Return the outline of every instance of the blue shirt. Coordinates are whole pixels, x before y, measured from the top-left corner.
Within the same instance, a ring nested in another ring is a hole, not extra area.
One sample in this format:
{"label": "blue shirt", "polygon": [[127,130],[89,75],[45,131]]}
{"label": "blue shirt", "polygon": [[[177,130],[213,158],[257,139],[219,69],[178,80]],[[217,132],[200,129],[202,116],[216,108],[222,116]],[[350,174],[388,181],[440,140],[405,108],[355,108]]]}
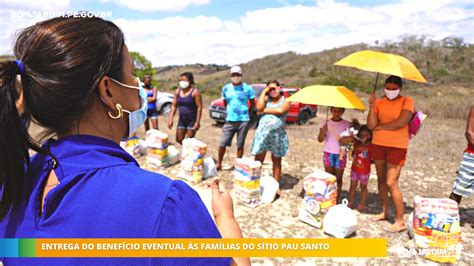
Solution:
{"label": "blue shirt", "polygon": [[236,86],[231,83],[224,85],[222,92],[222,97],[227,103],[227,116],[226,120],[230,122],[244,122],[250,120],[249,114],[248,101],[255,98],[254,92],[252,87],[246,83],[242,83],[238,86]]}
{"label": "blue shirt", "polygon": [[[0,224],[0,237],[7,238],[222,238],[210,215],[197,193],[183,181],[174,181],[162,175],[141,169],[136,161],[117,144],[109,140],[93,136],[83,135],[75,135],[62,138],[56,141],[50,140],[45,144],[57,158],[59,164],[54,170],[60,183],[49,192],[44,202],[44,209],[40,216],[41,193],[54,161],[50,156],[39,154],[32,159],[32,173],[28,178],[32,182],[26,186],[31,188],[28,193],[27,202],[5,218]],[[25,265],[40,264],[44,265],[91,264],[111,264],[120,265],[124,264],[141,265],[197,264],[230,265],[230,258],[12,258],[4,258],[4,265]]]}

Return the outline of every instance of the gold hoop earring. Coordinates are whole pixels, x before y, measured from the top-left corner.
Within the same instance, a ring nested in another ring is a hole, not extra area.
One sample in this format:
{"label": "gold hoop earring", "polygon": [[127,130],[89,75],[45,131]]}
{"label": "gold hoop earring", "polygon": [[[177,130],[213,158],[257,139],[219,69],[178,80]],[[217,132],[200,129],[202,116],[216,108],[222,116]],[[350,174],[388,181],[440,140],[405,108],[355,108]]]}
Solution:
{"label": "gold hoop earring", "polygon": [[118,109],[118,113],[115,117],[109,110],[108,114],[110,118],[115,119],[121,119],[119,118],[123,117],[123,109],[121,105],[122,104],[117,103],[116,105],[117,111]]}

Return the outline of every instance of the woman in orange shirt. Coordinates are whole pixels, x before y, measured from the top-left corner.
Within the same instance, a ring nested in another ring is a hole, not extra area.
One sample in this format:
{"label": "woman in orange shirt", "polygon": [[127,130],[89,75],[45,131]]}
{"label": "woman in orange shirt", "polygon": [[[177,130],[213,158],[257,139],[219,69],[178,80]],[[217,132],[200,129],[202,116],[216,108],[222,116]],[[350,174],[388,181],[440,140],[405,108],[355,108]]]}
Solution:
{"label": "woman in orange shirt", "polygon": [[378,190],[382,205],[382,212],[372,218],[373,222],[387,219],[389,215],[388,208],[388,192],[390,192],[396,215],[395,222],[385,228],[386,231],[397,232],[407,229],[403,219],[403,198],[398,186],[398,181],[400,173],[405,161],[409,139],[408,124],[414,113],[414,102],[412,98],[401,96],[400,91],[402,88],[402,78],[395,76],[389,76],[385,82],[385,97],[377,100],[374,93],[369,98],[368,126],[373,132],[373,146],[372,155],[375,162],[378,181]]}

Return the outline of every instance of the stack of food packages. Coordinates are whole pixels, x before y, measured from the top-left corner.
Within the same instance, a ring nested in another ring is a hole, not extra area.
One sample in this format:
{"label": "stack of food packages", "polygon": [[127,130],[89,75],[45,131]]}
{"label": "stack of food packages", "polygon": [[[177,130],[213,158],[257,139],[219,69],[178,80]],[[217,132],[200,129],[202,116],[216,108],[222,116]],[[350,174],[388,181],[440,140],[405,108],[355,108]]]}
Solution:
{"label": "stack of food packages", "polygon": [[120,142],[120,145],[124,150],[135,158],[141,156],[139,139],[137,138],[133,138],[123,141]]}
{"label": "stack of food packages", "polygon": [[451,199],[425,198],[418,196],[414,197],[414,207],[413,230],[416,247],[422,249],[425,258],[434,261],[442,263],[456,263],[461,254],[462,247],[460,229],[460,217],[457,203]]}
{"label": "stack of food packages", "polygon": [[304,222],[321,229],[324,216],[330,207],[336,205],[336,199],[337,193],[336,180],[335,176],[320,170],[318,170],[309,175],[304,178],[303,182],[305,194],[299,213],[299,219]]}
{"label": "stack of food packages", "polygon": [[261,194],[260,189],[261,164],[259,161],[255,161],[251,159],[243,158],[238,158],[235,163],[234,176],[234,191],[237,198],[240,202],[249,207],[253,208],[261,204],[260,199]]}
{"label": "stack of food packages", "polygon": [[148,152],[147,161],[148,163],[157,167],[160,167],[168,165],[168,145],[169,147],[168,138],[168,134],[159,131],[155,129],[153,129],[146,132],[146,141],[148,148]]}
{"label": "stack of food packages", "polygon": [[201,182],[203,178],[203,173],[204,167],[203,163],[207,148],[206,144],[196,139],[193,138],[183,139],[182,146],[182,150],[181,157],[182,155],[181,164],[181,172],[179,176],[190,183],[195,184]]}

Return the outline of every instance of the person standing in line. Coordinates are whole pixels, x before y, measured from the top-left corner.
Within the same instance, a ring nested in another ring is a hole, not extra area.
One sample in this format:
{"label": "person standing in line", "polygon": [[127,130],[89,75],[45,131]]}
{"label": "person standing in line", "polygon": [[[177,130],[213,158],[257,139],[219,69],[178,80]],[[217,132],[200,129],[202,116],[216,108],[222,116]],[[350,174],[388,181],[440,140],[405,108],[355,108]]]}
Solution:
{"label": "person standing in line", "polygon": [[402,194],[398,185],[400,174],[405,162],[409,140],[409,132],[408,125],[414,114],[414,100],[409,97],[401,96],[402,84],[402,80],[400,77],[391,75],[386,79],[384,86],[385,97],[377,99],[375,93],[370,95],[369,100],[369,111],[367,120],[369,129],[373,131],[372,150],[372,155],[375,162],[378,186],[378,190],[382,206],[382,212],[372,217],[372,221],[379,221],[388,219],[389,214],[388,203],[390,193],[395,211],[395,222],[383,229],[389,232],[399,232],[405,230],[406,226],[403,217],[404,210]]}
{"label": "person standing in line", "polygon": [[181,145],[184,138],[193,138],[200,127],[200,123],[202,111],[202,99],[201,94],[195,86],[193,74],[189,72],[186,72],[181,74],[178,88],[176,89],[171,111],[168,121],[168,127],[170,130],[173,126],[173,119],[177,108],[179,111],[179,120],[176,135],[176,141]]}
{"label": "person standing in line", "polygon": [[273,173],[273,177],[276,181],[280,180],[282,169],[282,157],[287,155],[289,148],[288,136],[285,130],[286,123],[285,121],[286,115],[290,108],[290,104],[281,93],[281,88],[280,83],[276,80],[268,81],[265,89],[264,89],[259,97],[257,104],[257,111],[263,114],[259,122],[251,148],[251,154],[255,156],[255,160],[260,161],[263,165],[267,151],[271,152],[272,165]]}
{"label": "person standing in line", "polygon": [[231,82],[225,85],[222,90],[222,96],[227,112],[226,122],[224,125],[218,152],[218,159],[216,165],[217,170],[222,170],[222,162],[226,151],[226,147],[231,146],[234,135],[237,134],[237,158],[243,157],[246,136],[250,127],[250,117],[255,108],[255,96],[252,86],[242,82],[242,69],[238,66],[233,66],[230,70]]}
{"label": "person standing in line", "polygon": [[158,129],[158,113],[156,104],[157,100],[157,96],[158,92],[156,87],[153,86],[151,80],[151,76],[149,75],[145,75],[144,78],[143,82],[144,84],[144,88],[147,94],[147,103],[148,107],[147,114],[147,118],[145,122],[145,128],[147,132],[150,128],[150,120],[151,122],[152,129]]}
{"label": "person standing in line", "polygon": [[474,186],[474,105],[471,106],[466,125],[465,135],[467,142],[467,148],[464,153],[463,159],[459,168],[457,172],[457,176],[453,186],[452,192],[449,198],[455,200],[459,205],[463,197],[468,197],[473,194]]}

